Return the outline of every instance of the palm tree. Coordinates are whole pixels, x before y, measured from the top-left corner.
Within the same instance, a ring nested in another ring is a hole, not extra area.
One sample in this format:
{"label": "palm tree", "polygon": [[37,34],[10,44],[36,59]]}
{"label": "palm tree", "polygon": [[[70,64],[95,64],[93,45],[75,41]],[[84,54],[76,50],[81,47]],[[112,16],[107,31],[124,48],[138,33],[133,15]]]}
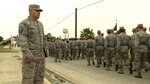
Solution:
{"label": "palm tree", "polygon": [[51,36],[53,35],[51,33],[47,33],[45,36],[47,40],[47,41],[51,41],[55,39],[55,36]]}
{"label": "palm tree", "polygon": [[94,36],[93,30],[94,29],[86,28],[82,30],[80,36],[80,38],[84,39],[89,37],[90,36]]}
{"label": "palm tree", "polygon": [[3,41],[3,37],[1,35],[0,38],[0,42]]}

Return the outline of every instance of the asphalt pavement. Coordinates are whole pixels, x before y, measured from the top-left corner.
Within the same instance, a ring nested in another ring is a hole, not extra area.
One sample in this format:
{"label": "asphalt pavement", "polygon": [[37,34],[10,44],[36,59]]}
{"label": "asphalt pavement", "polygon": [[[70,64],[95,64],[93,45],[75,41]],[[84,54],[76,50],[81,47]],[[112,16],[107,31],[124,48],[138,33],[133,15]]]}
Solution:
{"label": "asphalt pavement", "polygon": [[93,64],[92,66],[87,66],[87,61],[84,59],[70,61],[62,60],[62,62],[61,63],[55,62],[53,57],[48,57],[46,60],[46,67],[53,71],[54,72],[72,81],[76,84],[150,84],[150,70],[149,72],[145,72],[144,70],[142,71],[143,77],[142,79],[134,78],[132,74],[131,76],[128,71],[128,69],[129,68],[125,67],[125,74],[117,74],[117,73],[114,68],[115,67],[111,67],[111,71],[106,71],[104,67],[102,65],[100,68],[96,68]]}

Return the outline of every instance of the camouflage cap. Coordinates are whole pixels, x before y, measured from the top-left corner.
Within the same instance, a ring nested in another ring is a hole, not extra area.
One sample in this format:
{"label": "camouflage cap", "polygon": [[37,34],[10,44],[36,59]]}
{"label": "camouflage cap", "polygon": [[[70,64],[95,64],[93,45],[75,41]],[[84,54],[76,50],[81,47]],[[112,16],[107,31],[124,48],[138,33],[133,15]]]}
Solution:
{"label": "camouflage cap", "polygon": [[29,9],[34,10],[39,10],[41,12],[44,10],[40,9],[40,6],[36,4],[30,4],[29,7]]}
{"label": "camouflage cap", "polygon": [[133,28],[132,31],[133,33],[136,32],[136,28]]}
{"label": "camouflage cap", "polygon": [[143,24],[138,24],[137,27],[139,28],[143,28]]}
{"label": "camouflage cap", "polygon": [[102,32],[99,30],[96,32],[99,34]]}
{"label": "camouflage cap", "polygon": [[115,30],[111,29],[107,29],[107,32],[113,32]]}
{"label": "camouflage cap", "polygon": [[120,29],[124,29],[124,26],[121,26]]}

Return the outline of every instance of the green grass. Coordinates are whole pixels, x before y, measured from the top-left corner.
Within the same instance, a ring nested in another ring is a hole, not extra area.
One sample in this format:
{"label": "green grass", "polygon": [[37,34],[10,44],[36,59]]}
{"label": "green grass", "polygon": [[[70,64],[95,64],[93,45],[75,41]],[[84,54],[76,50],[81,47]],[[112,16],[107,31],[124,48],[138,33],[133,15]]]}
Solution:
{"label": "green grass", "polygon": [[7,46],[0,46],[0,53],[5,52],[17,52],[12,50],[14,49],[9,49],[9,47]]}

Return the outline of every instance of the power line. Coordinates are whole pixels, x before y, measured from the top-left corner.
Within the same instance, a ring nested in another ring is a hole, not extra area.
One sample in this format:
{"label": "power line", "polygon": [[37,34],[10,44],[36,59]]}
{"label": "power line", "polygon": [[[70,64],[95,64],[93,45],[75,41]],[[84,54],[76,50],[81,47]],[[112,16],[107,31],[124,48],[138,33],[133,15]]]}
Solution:
{"label": "power line", "polygon": [[101,0],[99,1],[98,1],[94,3],[87,5],[78,9],[79,10],[83,9],[96,4],[101,2],[105,0]]}
{"label": "power line", "polygon": [[67,19],[73,14],[75,13],[73,12],[71,13],[63,19],[56,24],[51,27],[50,28],[45,30],[45,31],[55,27]]}
{"label": "power line", "polygon": [[[73,12],[71,13],[60,21],[56,24],[49,28],[43,31],[46,31],[55,27],[67,19],[76,12]],[[79,10],[83,9],[96,4],[101,2],[105,0],[101,0],[96,2],[95,2],[91,4],[85,6],[78,9]]]}

